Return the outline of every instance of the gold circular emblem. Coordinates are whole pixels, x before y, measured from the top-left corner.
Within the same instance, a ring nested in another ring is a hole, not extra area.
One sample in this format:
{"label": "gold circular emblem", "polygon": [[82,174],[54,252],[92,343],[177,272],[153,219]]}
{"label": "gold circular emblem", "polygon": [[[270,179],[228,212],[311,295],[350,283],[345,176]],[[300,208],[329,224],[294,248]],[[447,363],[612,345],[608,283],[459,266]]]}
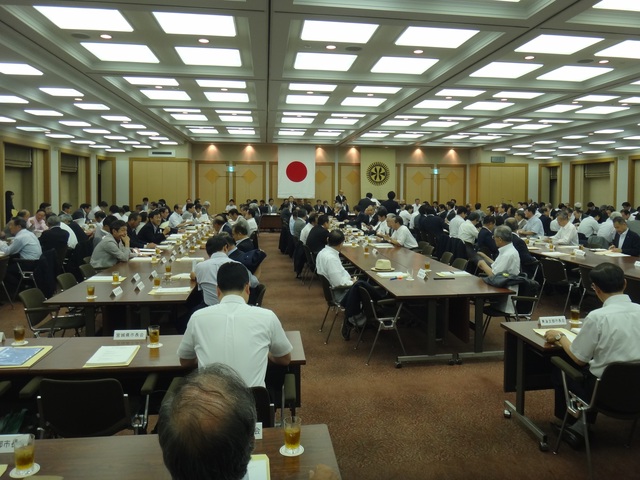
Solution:
{"label": "gold circular emblem", "polygon": [[389,179],[390,175],[390,171],[388,167],[384,163],[380,162],[374,162],[369,165],[366,172],[366,177],[371,184],[378,186],[384,185]]}

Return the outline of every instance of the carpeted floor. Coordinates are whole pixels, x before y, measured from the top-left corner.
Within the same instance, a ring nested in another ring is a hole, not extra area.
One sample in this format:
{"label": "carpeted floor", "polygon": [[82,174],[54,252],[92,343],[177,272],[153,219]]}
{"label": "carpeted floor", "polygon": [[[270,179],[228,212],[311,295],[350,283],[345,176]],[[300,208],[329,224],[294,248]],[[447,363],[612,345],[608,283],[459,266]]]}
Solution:
{"label": "carpeted floor", "polygon": [[[373,479],[524,479],[587,478],[586,455],[563,444],[559,455],[540,452],[536,442],[516,421],[503,418],[503,400],[515,401],[515,395],[503,393],[503,365],[500,356],[491,359],[466,359],[462,365],[449,366],[445,361],[395,368],[395,358],[401,351],[393,332],[382,332],[369,366],[364,363],[373,338],[373,331],[365,331],[364,342],[358,350],[354,350],[355,338],[347,343],[340,337],[339,320],[328,344],[324,344],[327,328],[322,334],[318,330],[326,309],[320,285],[317,279],[309,289],[296,279],[290,258],[277,250],[278,234],[265,232],[260,238],[261,247],[269,254],[263,265],[261,281],[268,286],[263,306],[276,312],[287,330],[300,330],[308,364],[302,368],[302,406],[298,412],[305,423],[328,423],[342,476],[346,480]],[[623,446],[630,424],[600,417],[592,441],[596,478],[640,478],[640,440],[637,434],[630,450]],[[527,393],[527,414],[544,429],[548,431],[552,412],[552,391]],[[419,354],[424,336],[421,326],[405,327],[400,330],[408,354]],[[487,334],[485,351],[500,350],[504,341],[499,319],[494,319]],[[14,322],[23,317],[18,305],[14,312],[6,305],[0,308],[0,329],[9,333]],[[565,299],[558,294],[543,296],[538,315],[558,313]],[[454,338],[446,336],[447,346],[439,347],[442,353],[470,349]],[[556,437],[550,435],[552,446]]]}

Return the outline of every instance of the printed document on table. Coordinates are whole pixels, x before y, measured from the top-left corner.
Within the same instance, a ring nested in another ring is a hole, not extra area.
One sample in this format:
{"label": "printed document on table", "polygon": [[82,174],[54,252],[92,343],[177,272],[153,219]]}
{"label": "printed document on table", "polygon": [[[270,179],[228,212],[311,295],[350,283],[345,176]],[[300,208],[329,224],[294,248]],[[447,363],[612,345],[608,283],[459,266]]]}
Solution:
{"label": "printed document on table", "polygon": [[101,346],[95,354],[88,360],[84,366],[85,368],[94,367],[117,366],[128,366],[131,362],[140,348],[140,345],[124,345],[120,346]]}
{"label": "printed document on table", "polygon": [[548,329],[533,329],[534,332],[539,335],[544,337],[545,333],[550,330],[555,330],[559,332],[564,333],[570,342],[573,342],[576,337],[576,334],[564,328],[550,328]]}
{"label": "printed document on table", "polygon": [[269,459],[266,454],[255,454],[251,455],[251,459],[248,465],[247,469],[247,473],[242,480],[270,480],[270,468]]}

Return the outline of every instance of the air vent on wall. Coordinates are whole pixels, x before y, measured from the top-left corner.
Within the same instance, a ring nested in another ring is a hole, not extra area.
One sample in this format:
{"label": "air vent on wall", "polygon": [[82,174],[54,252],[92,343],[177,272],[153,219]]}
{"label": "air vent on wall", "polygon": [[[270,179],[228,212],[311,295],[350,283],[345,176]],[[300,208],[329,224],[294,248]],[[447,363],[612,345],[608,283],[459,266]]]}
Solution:
{"label": "air vent on wall", "polygon": [[151,157],[175,157],[175,150],[149,150],[148,152],[148,156]]}
{"label": "air vent on wall", "polygon": [[491,159],[491,163],[505,163],[506,161],[506,160],[505,156],[491,156],[490,161]]}

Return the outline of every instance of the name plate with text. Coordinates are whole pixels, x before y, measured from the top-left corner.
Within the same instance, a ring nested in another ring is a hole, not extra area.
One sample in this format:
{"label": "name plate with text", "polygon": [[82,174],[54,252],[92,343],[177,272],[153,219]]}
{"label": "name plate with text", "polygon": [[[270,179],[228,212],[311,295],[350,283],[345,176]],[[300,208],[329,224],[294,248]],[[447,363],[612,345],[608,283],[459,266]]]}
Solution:
{"label": "name plate with text", "polygon": [[154,270],[150,273],[149,278],[150,279],[152,279],[158,276],[158,274],[156,270]]}
{"label": "name plate with text", "polygon": [[123,289],[119,286],[112,290],[110,297],[116,297],[122,294],[123,293]]}
{"label": "name plate with text", "polygon": [[549,316],[545,317],[540,317],[538,322],[541,328],[556,327],[560,326],[562,327],[566,326],[567,320],[564,316]]}
{"label": "name plate with text", "polygon": [[139,292],[145,288],[145,286],[143,282],[141,281],[136,285],[135,290],[137,292]]}
{"label": "name plate with text", "polygon": [[131,280],[132,283],[135,283],[140,281],[140,276],[137,272],[136,274],[134,274]]}
{"label": "name plate with text", "polygon": [[147,331],[143,329],[138,330],[115,330],[113,338],[115,340],[145,340],[147,336]]}

